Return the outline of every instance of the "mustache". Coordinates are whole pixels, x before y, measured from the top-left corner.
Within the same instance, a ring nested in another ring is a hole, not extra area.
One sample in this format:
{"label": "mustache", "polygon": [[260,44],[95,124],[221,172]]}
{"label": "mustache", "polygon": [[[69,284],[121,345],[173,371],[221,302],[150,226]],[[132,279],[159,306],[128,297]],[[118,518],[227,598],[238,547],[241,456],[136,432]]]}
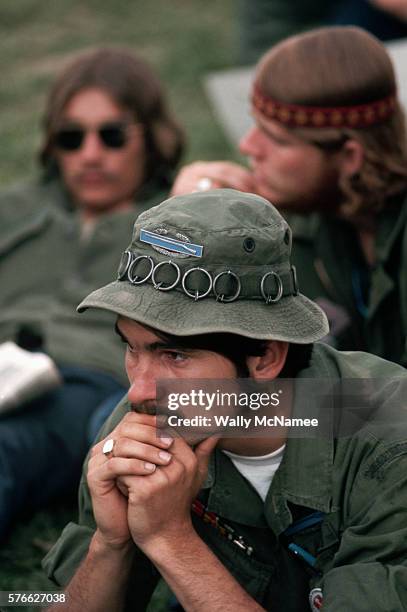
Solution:
{"label": "mustache", "polygon": [[131,404],[131,410],[137,413],[142,414],[157,415],[158,412],[157,407],[157,402],[153,400],[150,401],[137,404]]}
{"label": "mustache", "polygon": [[97,165],[90,165],[80,170],[75,174],[74,179],[79,182],[85,179],[89,172],[95,172],[99,174],[102,179],[106,181],[112,182],[117,179],[115,174],[105,170]]}

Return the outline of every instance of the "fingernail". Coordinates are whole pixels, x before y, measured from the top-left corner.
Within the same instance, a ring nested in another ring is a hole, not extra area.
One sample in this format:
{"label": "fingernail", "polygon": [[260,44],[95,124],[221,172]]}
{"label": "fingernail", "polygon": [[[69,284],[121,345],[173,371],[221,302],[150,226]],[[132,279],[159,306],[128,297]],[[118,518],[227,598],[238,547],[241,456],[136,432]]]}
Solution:
{"label": "fingernail", "polygon": [[147,471],[151,471],[151,472],[155,470],[156,469],[156,465],[152,463],[148,462],[146,462],[145,461],[144,466]]}
{"label": "fingernail", "polygon": [[160,437],[161,442],[166,445],[168,446],[173,443],[173,438],[162,436],[164,437]]}
{"label": "fingernail", "polygon": [[171,454],[164,451],[160,451],[159,453],[159,457],[164,461],[169,462],[171,458]]}

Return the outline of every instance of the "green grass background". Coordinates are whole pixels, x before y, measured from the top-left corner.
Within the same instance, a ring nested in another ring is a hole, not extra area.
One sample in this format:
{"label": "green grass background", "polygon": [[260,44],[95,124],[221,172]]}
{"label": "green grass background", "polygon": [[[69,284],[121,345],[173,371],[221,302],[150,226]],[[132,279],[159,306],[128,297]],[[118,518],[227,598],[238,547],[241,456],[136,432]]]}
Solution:
{"label": "green grass background", "polygon": [[[123,44],[133,48],[152,64],[167,87],[173,109],[185,127],[189,143],[185,160],[233,157],[233,152],[215,121],[202,87],[202,77],[209,71],[234,66],[237,55],[237,3],[232,0],[0,0],[0,187],[36,173],[36,153],[40,141],[42,112],[47,91],[52,79],[73,54],[86,47],[109,44]],[[0,590],[49,590],[50,586],[41,569],[40,562],[47,548],[56,540],[61,529],[73,516],[75,502],[61,503],[35,515],[20,518],[10,537],[0,548]],[[165,609],[162,596],[150,607],[157,612]]]}

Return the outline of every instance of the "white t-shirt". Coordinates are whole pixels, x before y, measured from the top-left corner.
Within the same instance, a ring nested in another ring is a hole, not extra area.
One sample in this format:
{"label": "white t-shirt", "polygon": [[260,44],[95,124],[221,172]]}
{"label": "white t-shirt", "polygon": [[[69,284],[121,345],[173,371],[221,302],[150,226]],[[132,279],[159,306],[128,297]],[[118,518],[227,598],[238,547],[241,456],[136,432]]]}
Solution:
{"label": "white t-shirt", "polygon": [[266,455],[258,456],[246,456],[238,455],[229,451],[222,450],[231,460],[239,472],[248,480],[258,493],[264,502],[273,478],[282,460],[285,448],[285,444],[275,451]]}

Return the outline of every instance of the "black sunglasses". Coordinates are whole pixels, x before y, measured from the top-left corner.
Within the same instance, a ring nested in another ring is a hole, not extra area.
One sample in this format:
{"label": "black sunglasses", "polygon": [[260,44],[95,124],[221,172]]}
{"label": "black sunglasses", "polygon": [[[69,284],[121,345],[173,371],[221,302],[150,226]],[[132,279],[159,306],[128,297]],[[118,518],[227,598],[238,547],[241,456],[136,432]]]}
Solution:
{"label": "black sunglasses", "polygon": [[[128,141],[128,130],[129,124],[121,122],[106,123],[99,126],[95,130],[104,146],[113,149],[118,149],[124,147]],[[86,134],[90,131],[80,127],[72,127],[74,126],[61,129],[55,133],[54,142],[59,149],[66,151],[74,151],[79,150],[83,143]]]}

